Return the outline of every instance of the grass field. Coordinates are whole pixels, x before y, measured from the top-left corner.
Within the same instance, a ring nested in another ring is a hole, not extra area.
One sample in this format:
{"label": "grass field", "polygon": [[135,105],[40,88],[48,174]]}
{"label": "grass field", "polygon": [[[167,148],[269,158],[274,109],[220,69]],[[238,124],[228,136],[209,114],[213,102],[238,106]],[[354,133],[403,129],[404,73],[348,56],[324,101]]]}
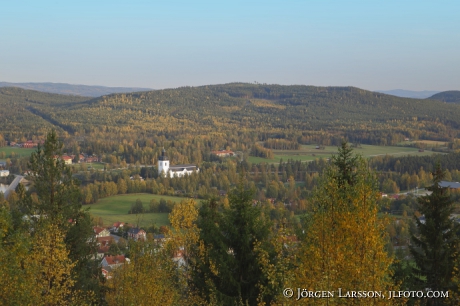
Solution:
{"label": "grass field", "polygon": [[[30,156],[32,152],[36,151],[36,148],[28,148],[10,147],[0,147],[0,159],[3,159],[10,158],[13,151],[16,156],[17,157],[26,157]],[[4,154],[1,153],[3,152]]]}
{"label": "grass field", "polygon": [[168,213],[149,213],[134,215],[136,214],[128,214],[129,209],[131,208],[131,204],[135,203],[136,199],[140,199],[145,207],[148,207],[148,205],[152,199],[160,200],[161,198],[173,201],[177,203],[186,198],[147,194],[143,193],[144,194],[137,194],[119,195],[100,199],[97,204],[84,205],[84,208],[90,208],[89,212],[94,217],[102,217],[105,226],[109,226],[115,222],[126,222],[135,225],[146,227],[154,224],[158,227],[164,225],[169,225]]}
{"label": "grass field", "polygon": [[[274,159],[268,159],[250,156],[248,160],[252,163],[259,163],[263,162],[270,163],[279,163],[281,158],[285,161],[289,159],[305,161],[310,161],[321,157],[326,158],[330,158],[332,155],[337,153],[337,146],[327,146],[323,149],[316,149],[316,145],[302,145],[300,150],[273,150],[274,155]],[[430,151],[419,152],[417,148],[397,146],[385,146],[363,145],[359,148],[354,148],[354,153],[362,155],[364,157],[371,157],[381,155],[394,155],[398,156],[411,155],[430,155],[435,153]]]}
{"label": "grass field", "polygon": [[81,165],[84,164],[85,168],[84,171],[89,170],[90,167],[94,168],[96,170],[103,170],[105,164],[103,163],[95,162],[93,163],[88,163],[74,164],[70,165],[73,167],[77,167],[75,168],[80,169]]}

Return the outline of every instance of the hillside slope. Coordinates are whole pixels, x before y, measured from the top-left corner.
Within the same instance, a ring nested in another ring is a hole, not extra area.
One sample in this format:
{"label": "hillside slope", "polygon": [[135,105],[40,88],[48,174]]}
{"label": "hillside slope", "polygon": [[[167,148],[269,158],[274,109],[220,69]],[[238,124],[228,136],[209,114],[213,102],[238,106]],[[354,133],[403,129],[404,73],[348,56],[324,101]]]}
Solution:
{"label": "hillside slope", "polygon": [[16,87],[31,90],[33,90],[50,93],[54,93],[66,95],[74,95],[90,97],[98,97],[104,95],[115,93],[124,93],[144,91],[153,90],[149,88],[123,87],[111,87],[101,86],[79,85],[63,83],[52,83],[48,82],[42,83],[18,83],[0,82],[0,87]]}
{"label": "hillside slope", "polygon": [[378,92],[395,96],[408,98],[423,99],[427,98],[439,92],[440,91],[415,91],[399,89],[395,89],[393,90],[385,90],[387,91],[380,90],[376,90],[376,92]]}
{"label": "hillside slope", "polygon": [[[115,94],[94,98],[55,95],[10,88],[0,89],[0,107],[10,108],[7,114],[0,114],[0,131],[28,131],[41,132],[52,126],[72,134],[111,133],[133,135],[129,137],[150,137],[162,135],[167,139],[190,136],[206,135],[210,133],[245,134],[260,138],[269,137],[294,138],[314,132],[325,137],[344,137],[355,138],[366,142],[389,143],[396,141],[390,136],[395,133],[408,136],[417,135],[432,139],[451,137],[457,137],[460,133],[460,106],[435,101],[401,98],[351,87],[335,87],[289,86],[233,83],[230,84],[160,90],[125,94]],[[5,122],[2,118],[14,121],[14,129],[9,121]]]}
{"label": "hillside slope", "polygon": [[442,101],[442,102],[453,103],[460,103],[460,91],[446,91],[435,94],[427,99]]}

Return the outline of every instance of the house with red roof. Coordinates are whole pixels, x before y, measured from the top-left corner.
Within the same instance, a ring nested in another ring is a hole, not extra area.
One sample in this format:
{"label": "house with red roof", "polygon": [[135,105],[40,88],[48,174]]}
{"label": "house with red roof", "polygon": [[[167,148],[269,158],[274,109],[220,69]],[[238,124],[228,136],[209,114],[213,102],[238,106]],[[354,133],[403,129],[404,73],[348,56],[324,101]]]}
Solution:
{"label": "house with red roof", "polygon": [[65,164],[70,165],[72,164],[72,160],[73,160],[71,156],[65,155],[60,158],[63,160],[64,160]]}
{"label": "house with red roof", "polygon": [[122,222],[116,222],[114,223],[113,224],[113,225],[111,229],[112,232],[117,233],[122,230],[124,225],[126,224]]}
{"label": "house with red roof", "polygon": [[95,234],[96,239],[97,238],[102,237],[110,237],[110,233],[106,228],[96,226],[92,228],[94,229],[93,230]]}
{"label": "house with red roof", "polygon": [[110,246],[114,241],[114,238],[110,236],[106,237],[97,237],[98,255],[101,256],[98,254],[103,254],[101,255],[108,253]]}
{"label": "house with red roof", "polygon": [[26,148],[33,148],[38,146],[38,143],[34,142],[31,140],[30,140],[26,142],[21,144],[21,147]]}
{"label": "house with red roof", "polygon": [[101,264],[102,273],[106,279],[110,279],[111,278],[111,274],[113,270],[120,267],[126,263],[130,262],[128,258],[127,257],[126,259],[124,255],[118,255],[114,256],[105,256],[102,261]]}
{"label": "house with red roof", "polygon": [[229,157],[234,156],[234,152],[229,150],[220,150],[218,151],[211,151],[211,153],[217,156],[222,157]]}

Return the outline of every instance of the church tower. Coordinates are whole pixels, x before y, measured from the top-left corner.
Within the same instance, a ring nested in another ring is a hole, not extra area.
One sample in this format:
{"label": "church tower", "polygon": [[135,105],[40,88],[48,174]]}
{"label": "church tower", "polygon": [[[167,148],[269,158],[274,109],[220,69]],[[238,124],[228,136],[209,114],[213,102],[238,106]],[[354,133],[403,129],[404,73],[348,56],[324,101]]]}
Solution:
{"label": "church tower", "polygon": [[158,160],[158,174],[160,175],[162,171],[164,172],[165,176],[168,176],[169,166],[169,161],[165,153],[166,153],[164,148],[163,147],[162,153]]}

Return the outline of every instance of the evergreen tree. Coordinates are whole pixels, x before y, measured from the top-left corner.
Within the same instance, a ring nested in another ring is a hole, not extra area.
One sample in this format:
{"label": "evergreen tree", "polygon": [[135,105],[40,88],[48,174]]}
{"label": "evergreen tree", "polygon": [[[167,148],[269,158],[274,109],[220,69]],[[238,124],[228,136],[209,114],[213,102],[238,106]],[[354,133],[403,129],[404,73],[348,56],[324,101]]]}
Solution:
{"label": "evergreen tree", "polygon": [[333,164],[338,168],[337,175],[336,173],[336,178],[340,187],[343,187],[345,184],[352,185],[355,183],[357,173],[356,170],[358,160],[358,156],[353,156],[352,149],[346,141],[342,141],[341,145],[338,150],[338,154],[333,156],[332,159]]}
{"label": "evergreen tree", "polygon": [[34,185],[34,188],[37,193],[39,201],[34,207],[33,214],[45,215],[50,222],[56,224],[67,229],[70,219],[76,219],[80,213],[81,207],[79,184],[72,176],[70,168],[66,167],[64,160],[61,159],[63,144],[57,138],[55,130],[49,133],[43,146],[39,146],[36,152],[33,152],[30,157],[29,168],[32,174],[31,179]]}
{"label": "evergreen tree", "polygon": [[72,173],[61,158],[63,145],[58,139],[54,129],[47,136],[43,146],[39,146],[36,152],[32,153],[28,167],[32,174],[33,189],[37,195],[37,201],[32,201],[30,197],[23,197],[22,202],[30,202],[21,204],[31,215],[39,215],[37,227],[42,222],[56,226],[58,231],[64,234],[64,241],[70,261],[75,263],[74,271],[76,276],[75,289],[84,291],[100,293],[101,289],[99,280],[101,276],[100,270],[97,266],[97,262],[91,258],[96,254],[96,246],[93,238],[94,234],[89,213],[81,208],[81,195],[78,181],[72,177]]}
{"label": "evergreen tree", "polygon": [[[416,263],[414,270],[413,277],[421,290],[428,288],[431,290],[446,290],[453,289],[455,285],[452,280],[454,276],[454,265],[458,257],[460,242],[457,234],[460,228],[460,225],[450,217],[453,212],[454,206],[447,187],[441,187],[440,184],[444,177],[444,173],[438,164],[433,174],[433,186],[426,188],[433,193],[429,195],[418,198],[418,210],[425,218],[425,223],[415,216],[415,220],[418,228],[418,235],[413,235],[410,250]],[[428,305],[443,305],[448,302],[439,299],[431,299],[426,301]]]}
{"label": "evergreen tree", "polygon": [[270,222],[261,212],[260,207],[252,205],[253,191],[245,189],[241,178],[237,188],[229,194],[229,208],[225,208],[218,204],[216,200],[210,200],[201,207],[197,223],[200,233],[200,254],[194,258],[193,283],[208,302],[213,302],[219,305],[256,305],[259,299],[269,305],[274,296],[261,296],[261,285],[266,285],[266,276],[259,261],[257,247],[267,251],[270,230]]}

